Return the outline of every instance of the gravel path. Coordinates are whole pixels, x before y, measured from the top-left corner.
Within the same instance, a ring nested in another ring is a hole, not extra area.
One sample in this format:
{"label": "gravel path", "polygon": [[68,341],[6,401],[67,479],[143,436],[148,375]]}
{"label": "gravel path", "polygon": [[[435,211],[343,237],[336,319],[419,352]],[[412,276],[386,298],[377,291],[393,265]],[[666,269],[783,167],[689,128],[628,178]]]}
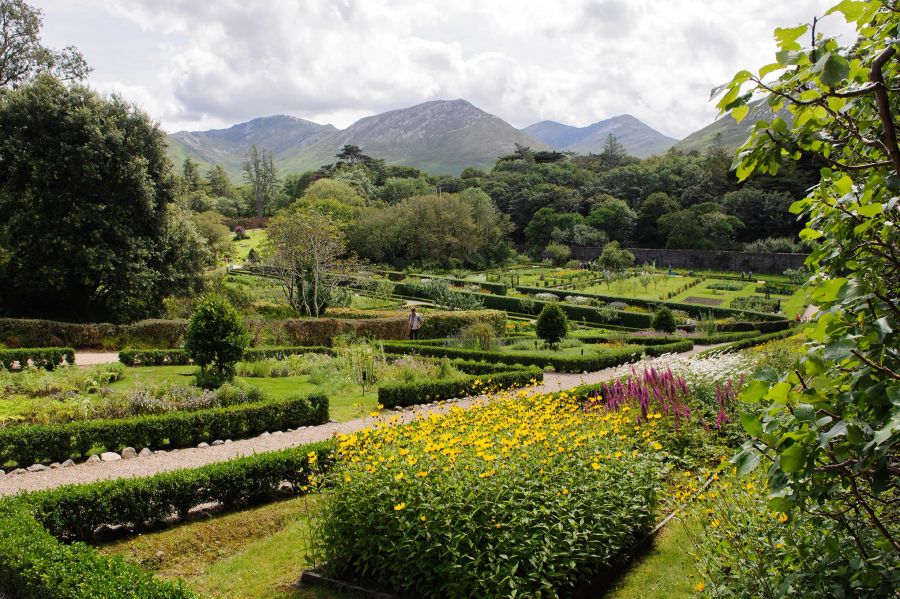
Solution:
{"label": "gravel path", "polygon": [[[373,425],[380,420],[394,416],[407,423],[422,414],[445,412],[453,406],[467,408],[477,401],[483,401],[485,396],[448,401],[438,405],[417,406],[400,411],[388,411],[378,418],[368,417],[344,422],[301,428],[291,432],[281,432],[235,441],[229,444],[199,448],[185,448],[133,459],[108,462],[86,462],[65,468],[0,477],[0,496],[21,492],[47,489],[69,484],[80,484],[103,480],[146,476],[169,471],[200,466],[269,451],[274,451],[329,439],[334,435],[353,432]],[[547,373],[543,384],[534,388],[534,393],[554,392],[584,384],[598,383],[615,378],[629,371],[632,365],[623,365],[594,372],[579,374],[563,374]],[[693,350],[680,354],[679,358],[686,359],[713,346],[695,346]],[[660,359],[650,359],[645,364],[651,364]]]}
{"label": "gravel path", "polygon": [[75,365],[80,366],[88,366],[117,362],[119,361],[118,352],[75,352]]}

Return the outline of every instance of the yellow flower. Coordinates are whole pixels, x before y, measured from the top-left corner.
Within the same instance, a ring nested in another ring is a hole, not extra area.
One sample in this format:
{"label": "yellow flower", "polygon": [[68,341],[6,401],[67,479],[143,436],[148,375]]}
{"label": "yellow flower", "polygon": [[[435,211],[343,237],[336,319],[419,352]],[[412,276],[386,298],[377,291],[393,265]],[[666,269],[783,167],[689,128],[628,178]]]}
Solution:
{"label": "yellow flower", "polygon": [[594,470],[598,470],[601,468],[600,464],[596,462],[592,462],[592,464],[591,465]]}
{"label": "yellow flower", "polygon": [[425,522],[427,519],[428,518],[424,515],[420,515],[419,519],[421,520],[419,521]]}
{"label": "yellow flower", "polygon": [[402,511],[406,506],[405,502],[400,502],[394,506],[394,510],[397,511]]}
{"label": "yellow flower", "polygon": [[405,476],[403,472],[399,473],[394,477],[396,481],[401,481]]}
{"label": "yellow flower", "polygon": [[307,454],[308,462],[311,464],[315,464],[317,461],[317,454],[314,452],[310,452]]}
{"label": "yellow flower", "polygon": [[705,589],[705,584],[702,580],[695,585],[694,589],[696,593],[702,593]]}
{"label": "yellow flower", "polygon": [[349,483],[352,480],[350,476],[349,475],[345,475],[344,477],[344,481]]}
{"label": "yellow flower", "polygon": [[563,488],[562,490],[562,494],[564,495],[568,495],[569,494],[569,490],[567,488]]}
{"label": "yellow flower", "polygon": [[424,477],[428,476],[428,472],[426,471],[419,471],[418,473],[417,471],[417,476],[420,477],[424,478]]}
{"label": "yellow flower", "polygon": [[652,447],[653,447],[654,450],[660,450],[664,447],[658,442],[654,442]]}
{"label": "yellow flower", "polygon": [[781,512],[783,513],[779,513],[778,518],[777,518],[780,523],[784,523],[787,522],[788,518],[788,514]]}
{"label": "yellow flower", "polygon": [[776,549],[781,549],[785,547],[785,544],[780,542],[775,545]]}
{"label": "yellow flower", "polygon": [[713,521],[712,519],[711,525],[713,528],[717,528],[720,524],[720,520],[718,519],[714,519]]}

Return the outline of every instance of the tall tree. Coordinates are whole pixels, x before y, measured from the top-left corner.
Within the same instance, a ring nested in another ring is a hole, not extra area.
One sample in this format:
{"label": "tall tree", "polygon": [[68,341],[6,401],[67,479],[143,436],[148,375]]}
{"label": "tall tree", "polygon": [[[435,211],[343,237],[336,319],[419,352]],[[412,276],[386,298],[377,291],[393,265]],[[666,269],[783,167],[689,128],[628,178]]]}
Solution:
{"label": "tall tree", "polygon": [[191,223],[173,214],[174,180],[165,151],[165,134],[142,112],[118,98],[106,100],[82,85],[66,85],[46,73],[29,83],[0,95],[0,256],[0,310],[10,315],[55,317],[64,319],[125,321],[159,314],[164,296],[198,290],[205,256]]}
{"label": "tall tree", "polygon": [[346,244],[345,237],[337,223],[327,215],[315,211],[284,212],[272,219],[267,228],[269,243],[266,253],[266,263],[274,268],[281,283],[286,300],[293,309],[309,316],[320,316],[324,313],[329,301],[344,281],[346,276],[355,274],[360,269],[355,261],[345,258]]}
{"label": "tall tree", "polygon": [[260,151],[254,143],[247,154],[243,166],[245,179],[251,185],[257,216],[263,216],[267,208],[271,203],[277,191],[277,176],[272,153],[264,149]]}
{"label": "tall tree", "polygon": [[188,191],[195,191],[201,188],[201,177],[199,167],[200,166],[189,157],[188,157],[183,161],[182,168],[182,176],[185,186]]}
{"label": "tall tree", "polygon": [[42,12],[21,0],[0,0],[0,88],[17,86],[31,79],[38,73],[48,72],[63,80],[82,80],[92,71],[77,48],[70,46],[57,51],[44,46],[39,38],[42,25]]}
{"label": "tall tree", "polygon": [[227,172],[222,166],[216,165],[207,175],[211,196],[232,199],[235,195],[235,191]]}

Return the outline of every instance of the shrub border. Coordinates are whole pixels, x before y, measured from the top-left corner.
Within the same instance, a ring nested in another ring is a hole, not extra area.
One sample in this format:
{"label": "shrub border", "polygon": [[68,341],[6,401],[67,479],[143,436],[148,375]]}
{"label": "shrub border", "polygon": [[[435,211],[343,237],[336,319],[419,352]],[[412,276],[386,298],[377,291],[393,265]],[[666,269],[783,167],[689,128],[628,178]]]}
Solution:
{"label": "shrub border", "polygon": [[12,364],[18,362],[22,369],[30,362],[36,367],[51,370],[64,363],[74,366],[75,360],[75,350],[70,347],[34,347],[32,348],[0,349],[0,369],[12,369]]}

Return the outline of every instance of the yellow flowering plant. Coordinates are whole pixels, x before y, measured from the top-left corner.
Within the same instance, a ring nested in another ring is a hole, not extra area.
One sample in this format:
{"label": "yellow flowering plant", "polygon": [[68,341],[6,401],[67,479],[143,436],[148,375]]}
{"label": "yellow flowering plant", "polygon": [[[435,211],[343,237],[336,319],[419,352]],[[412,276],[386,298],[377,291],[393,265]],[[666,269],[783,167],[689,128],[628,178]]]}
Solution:
{"label": "yellow flowering plant", "polygon": [[558,596],[608,566],[647,529],[656,513],[657,495],[666,469],[658,441],[632,432],[633,414],[585,411],[577,398],[566,394],[523,397],[506,392],[470,410],[452,409],[444,414],[432,414],[402,426],[388,421],[377,427],[337,438],[338,461],[314,536],[316,555],[334,575],[361,577],[393,591],[418,596]]}

